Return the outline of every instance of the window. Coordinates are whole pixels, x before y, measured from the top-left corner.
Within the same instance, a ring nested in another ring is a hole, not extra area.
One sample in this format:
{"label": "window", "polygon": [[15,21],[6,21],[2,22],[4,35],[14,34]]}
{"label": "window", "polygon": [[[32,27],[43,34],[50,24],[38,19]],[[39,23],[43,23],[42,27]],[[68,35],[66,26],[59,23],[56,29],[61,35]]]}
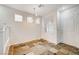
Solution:
{"label": "window", "polygon": [[40,18],[37,18],[35,21],[36,24],[40,24]]}
{"label": "window", "polygon": [[32,17],[27,17],[27,23],[33,23],[33,21]]}
{"label": "window", "polygon": [[22,22],[23,19],[22,15],[16,14],[15,15],[15,22]]}

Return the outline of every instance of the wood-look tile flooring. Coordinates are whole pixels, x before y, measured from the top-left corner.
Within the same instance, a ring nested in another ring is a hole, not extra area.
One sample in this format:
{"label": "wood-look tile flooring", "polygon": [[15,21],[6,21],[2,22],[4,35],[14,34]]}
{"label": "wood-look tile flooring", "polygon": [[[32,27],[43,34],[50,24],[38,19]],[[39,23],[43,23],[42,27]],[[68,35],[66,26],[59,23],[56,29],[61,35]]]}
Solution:
{"label": "wood-look tile flooring", "polygon": [[[79,55],[79,49],[75,47],[62,43],[60,43],[56,45],[52,44],[54,43],[49,43],[49,42],[43,39],[38,39],[40,40],[35,40],[28,42],[23,43],[14,45],[11,45],[9,49],[9,55],[75,55]],[[35,53],[36,54],[34,54],[34,53]]]}

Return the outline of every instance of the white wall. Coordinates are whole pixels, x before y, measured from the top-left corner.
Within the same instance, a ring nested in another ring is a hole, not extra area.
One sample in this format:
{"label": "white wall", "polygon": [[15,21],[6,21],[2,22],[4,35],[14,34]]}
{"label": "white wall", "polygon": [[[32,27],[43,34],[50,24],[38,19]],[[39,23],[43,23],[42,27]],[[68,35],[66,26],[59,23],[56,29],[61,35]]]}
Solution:
{"label": "white wall", "polygon": [[75,6],[70,8],[69,8],[65,10],[61,11],[60,16],[61,21],[61,25],[64,25],[62,26],[63,30],[63,36],[62,34],[63,41],[64,43],[75,46],[79,48],[79,6]]}
{"label": "white wall", "polygon": [[[6,25],[10,26],[10,39],[9,43],[11,43],[8,45],[15,44],[16,44],[28,41],[28,40],[37,39],[40,37],[40,25],[34,24],[35,23],[31,24],[27,24],[26,21],[26,17],[29,16],[33,16],[31,14],[17,10],[11,8],[1,5],[0,6],[0,24],[8,24]],[[23,15],[23,22],[22,23],[18,23],[14,21],[14,14],[16,13],[22,15]]]}
{"label": "white wall", "polygon": [[[50,42],[53,43],[57,44],[57,23],[56,25],[57,18],[57,14],[56,9],[55,11],[51,11],[49,14],[42,18],[42,36],[40,37],[44,38]],[[48,24],[49,22],[53,23],[51,25],[52,27],[51,28],[52,32],[46,32],[48,31],[44,29],[47,29],[47,25],[49,28]]]}

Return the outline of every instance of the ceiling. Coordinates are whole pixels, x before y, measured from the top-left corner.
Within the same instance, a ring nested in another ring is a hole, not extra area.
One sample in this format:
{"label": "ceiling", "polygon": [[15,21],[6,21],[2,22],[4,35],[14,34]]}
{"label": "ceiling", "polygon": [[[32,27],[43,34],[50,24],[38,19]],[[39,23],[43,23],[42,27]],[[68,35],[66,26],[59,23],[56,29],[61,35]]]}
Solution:
{"label": "ceiling", "polygon": [[71,6],[73,5],[70,5],[66,4],[68,5],[56,4],[5,4],[6,6],[20,10],[26,12],[33,14],[34,14],[34,7],[36,11],[39,16],[43,16],[47,14],[52,11],[57,10],[63,7],[66,7]]}

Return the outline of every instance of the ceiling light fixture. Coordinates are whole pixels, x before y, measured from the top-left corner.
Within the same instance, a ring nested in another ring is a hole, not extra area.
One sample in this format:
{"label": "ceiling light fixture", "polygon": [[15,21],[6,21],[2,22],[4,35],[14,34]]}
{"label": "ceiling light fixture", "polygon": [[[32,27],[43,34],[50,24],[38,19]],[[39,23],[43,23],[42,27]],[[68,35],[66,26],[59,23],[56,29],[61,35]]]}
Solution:
{"label": "ceiling light fixture", "polygon": [[[38,13],[36,9],[37,8],[33,8],[34,12],[35,22],[36,24],[40,24],[40,16],[39,18]],[[36,6],[38,7],[38,9],[44,6],[40,4],[41,5]]]}
{"label": "ceiling light fixture", "polygon": [[39,4],[38,7],[40,8],[45,6],[43,4]]}
{"label": "ceiling light fixture", "polygon": [[36,13],[36,8],[32,8],[34,9],[34,15],[37,16],[38,16],[37,11]]}

